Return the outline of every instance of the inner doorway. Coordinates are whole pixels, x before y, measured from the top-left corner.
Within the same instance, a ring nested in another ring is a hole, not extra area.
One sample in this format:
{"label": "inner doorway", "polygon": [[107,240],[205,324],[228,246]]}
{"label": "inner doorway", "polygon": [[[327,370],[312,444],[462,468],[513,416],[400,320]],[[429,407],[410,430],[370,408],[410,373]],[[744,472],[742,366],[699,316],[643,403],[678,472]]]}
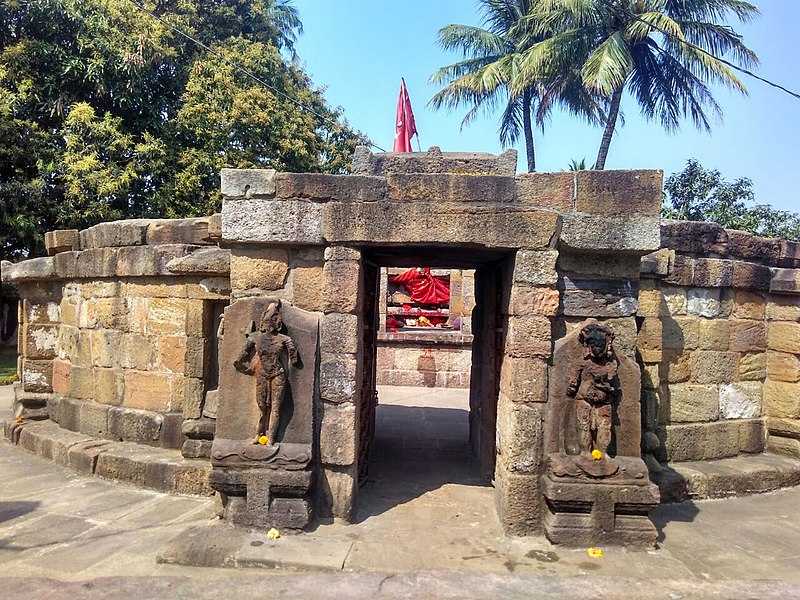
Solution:
{"label": "inner doorway", "polygon": [[[360,414],[359,462],[360,472],[356,520],[361,521],[413,501],[413,511],[471,513],[482,519],[481,512],[494,512],[492,486],[495,462],[495,420],[506,318],[504,290],[509,288],[512,261],[507,253],[477,249],[411,248],[381,248],[364,251],[365,297],[363,396]],[[431,270],[420,275],[435,278],[454,292],[458,286],[451,278],[461,278],[461,284],[473,287],[466,295],[452,294],[450,307],[408,304],[392,282],[409,278],[421,267]],[[464,348],[469,369],[463,387],[458,387],[458,370],[444,364],[458,353],[461,369],[466,368],[458,342],[470,341]],[[398,342],[391,348],[405,357],[390,365],[383,350],[388,342]],[[386,378],[391,367],[399,377],[409,370],[410,380]],[[457,306],[465,297],[474,307]],[[419,344],[403,344],[417,339]]]}

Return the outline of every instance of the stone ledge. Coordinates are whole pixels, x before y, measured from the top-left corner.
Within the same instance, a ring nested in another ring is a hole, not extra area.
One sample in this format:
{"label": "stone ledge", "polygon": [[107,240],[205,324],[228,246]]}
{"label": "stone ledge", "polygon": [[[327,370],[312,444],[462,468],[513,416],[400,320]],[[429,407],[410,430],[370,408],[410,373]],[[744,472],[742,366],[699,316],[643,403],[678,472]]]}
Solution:
{"label": "stone ledge", "polygon": [[6,436],[10,441],[35,454],[88,475],[92,474],[162,492],[176,494],[209,496],[214,494],[207,481],[212,466],[206,460],[189,460],[182,458],[179,450],[167,450],[125,442],[114,442],[63,429],[53,422],[48,421],[26,422],[16,427],[6,424],[5,430]]}
{"label": "stone ledge", "polygon": [[408,344],[417,345],[442,346],[453,346],[458,347],[471,346],[474,336],[470,334],[463,334],[459,332],[442,331],[424,332],[393,332],[380,331],[377,335],[377,342],[382,345],[404,345]]}
{"label": "stone ledge", "polygon": [[516,172],[517,156],[516,150],[507,150],[498,155],[483,153],[455,152],[443,152],[437,147],[432,147],[426,152],[398,153],[390,152],[373,154],[367,146],[358,146],[353,156],[352,174],[380,176],[392,173],[445,173],[475,175],[489,175],[514,176]]}
{"label": "stone ledge", "polygon": [[673,463],[663,465],[663,471],[650,473],[651,480],[659,486],[663,503],[747,495],[772,491],[780,488],[800,485],[800,460],[764,453],[716,460]]}

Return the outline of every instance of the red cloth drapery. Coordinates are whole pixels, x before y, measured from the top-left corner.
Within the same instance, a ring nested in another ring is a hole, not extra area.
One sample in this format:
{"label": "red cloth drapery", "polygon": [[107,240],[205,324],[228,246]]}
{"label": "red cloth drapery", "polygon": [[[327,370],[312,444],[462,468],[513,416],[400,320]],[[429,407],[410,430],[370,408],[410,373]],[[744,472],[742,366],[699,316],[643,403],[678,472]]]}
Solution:
{"label": "red cloth drapery", "polygon": [[401,85],[398,98],[396,110],[396,119],[395,134],[393,152],[412,152],[411,141],[412,137],[417,133],[415,122],[410,100],[404,79],[401,79]]}
{"label": "red cloth drapery", "polygon": [[450,291],[448,283],[446,279],[432,275],[429,266],[421,269],[410,269],[401,274],[390,276],[389,281],[396,284],[401,284],[415,302],[428,305],[449,305]]}

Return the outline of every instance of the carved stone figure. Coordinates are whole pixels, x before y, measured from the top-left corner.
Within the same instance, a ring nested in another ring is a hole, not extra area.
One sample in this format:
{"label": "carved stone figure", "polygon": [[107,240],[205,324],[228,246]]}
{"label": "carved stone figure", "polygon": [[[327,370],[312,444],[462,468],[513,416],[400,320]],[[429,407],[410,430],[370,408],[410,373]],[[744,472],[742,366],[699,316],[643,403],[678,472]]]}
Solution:
{"label": "carved stone figure", "polygon": [[606,456],[612,435],[612,412],[616,403],[618,403],[621,390],[618,375],[618,362],[612,346],[614,335],[611,329],[598,323],[591,323],[580,329],[579,340],[584,350],[583,360],[576,364],[571,374],[567,389],[567,395],[575,399],[575,411],[579,435],[580,452],[584,455],[594,455],[598,459]]}
{"label": "carved stone figure", "polygon": [[281,332],[284,328],[280,310],[282,304],[278,301],[270,304],[263,313],[259,328],[248,334],[244,347],[234,363],[235,368],[240,372],[256,376],[256,401],[261,413],[257,431],[253,444],[277,444],[276,436],[280,421],[283,402],[287,387],[286,368],[281,360],[285,352],[290,364],[298,368],[302,366],[294,341],[287,335]]}

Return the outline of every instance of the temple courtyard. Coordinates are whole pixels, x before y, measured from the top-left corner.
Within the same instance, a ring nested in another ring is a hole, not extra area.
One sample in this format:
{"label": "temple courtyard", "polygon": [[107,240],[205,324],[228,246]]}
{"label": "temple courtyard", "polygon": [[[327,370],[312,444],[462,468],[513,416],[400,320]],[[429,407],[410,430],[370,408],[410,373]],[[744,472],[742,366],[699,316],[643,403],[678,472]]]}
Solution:
{"label": "temple courtyard", "polygon": [[[216,499],[168,495],[80,475],[1,441],[0,468],[5,480],[0,492],[0,556],[3,596],[19,598],[146,598],[171,593],[176,597],[211,597],[223,592],[252,595],[248,592],[260,588],[259,596],[334,597],[409,597],[420,594],[446,598],[497,597],[620,597],[795,597],[800,595],[800,525],[796,518],[800,489],[794,488],[756,496],[661,505],[652,514],[659,533],[658,549],[643,551],[608,546],[600,557],[591,557],[585,548],[570,549],[551,545],[545,538],[506,537],[496,517],[491,488],[483,484],[468,456],[467,439],[468,394],[466,390],[380,386],[375,445],[355,525],[321,524],[310,534],[267,540],[266,532],[234,529],[218,519]],[[0,388],[0,420],[8,418],[13,395],[10,388]],[[69,582],[54,588],[46,579]],[[180,566],[190,562],[207,567]]]}

